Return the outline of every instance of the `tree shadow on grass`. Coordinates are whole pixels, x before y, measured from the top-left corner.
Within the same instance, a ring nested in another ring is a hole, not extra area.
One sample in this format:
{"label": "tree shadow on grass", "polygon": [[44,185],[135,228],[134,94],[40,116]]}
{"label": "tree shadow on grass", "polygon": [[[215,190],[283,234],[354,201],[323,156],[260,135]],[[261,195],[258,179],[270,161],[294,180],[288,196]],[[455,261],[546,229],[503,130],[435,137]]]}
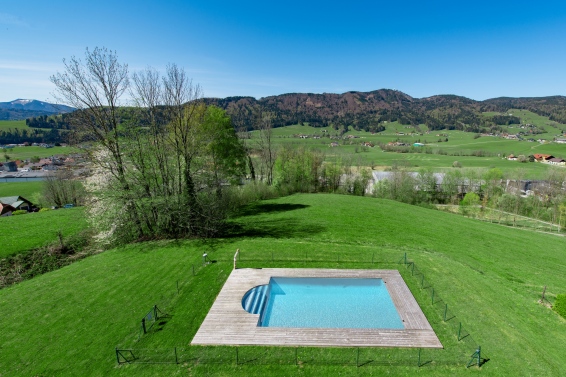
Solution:
{"label": "tree shadow on grass", "polygon": [[277,213],[307,208],[311,206],[307,205],[301,204],[279,203],[262,203],[260,204],[252,204],[240,209],[235,213],[234,217],[237,218],[237,217],[252,216],[267,213]]}
{"label": "tree shadow on grass", "polygon": [[326,228],[317,224],[305,223],[294,218],[282,218],[284,219],[267,220],[259,221],[252,224],[229,224],[223,232],[222,237],[228,239],[249,237],[252,238],[275,238],[279,239],[286,238],[300,238],[311,237],[312,235],[320,233],[326,230]]}

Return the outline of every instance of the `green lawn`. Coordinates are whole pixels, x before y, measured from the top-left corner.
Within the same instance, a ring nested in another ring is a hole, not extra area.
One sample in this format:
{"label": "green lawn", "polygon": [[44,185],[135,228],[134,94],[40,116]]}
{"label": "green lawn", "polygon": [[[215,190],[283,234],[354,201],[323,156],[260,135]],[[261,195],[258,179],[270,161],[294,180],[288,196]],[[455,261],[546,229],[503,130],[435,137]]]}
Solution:
{"label": "green lawn", "polygon": [[87,224],[83,207],[69,209],[63,209],[44,212],[30,213],[21,215],[4,217],[0,217],[0,227],[2,230],[2,238],[0,250],[0,258],[42,246],[48,244],[57,240],[59,230],[65,236],[74,234],[85,228]]}
{"label": "green lawn", "polygon": [[[537,301],[544,286],[551,301],[566,288],[565,238],[505,227],[446,213],[379,199],[324,194],[292,195],[252,206],[231,221],[231,237],[207,241],[159,241],[135,244],[93,256],[66,267],[0,291],[0,306],[3,312],[0,369],[4,375],[110,376],[201,375],[244,376],[319,375],[401,375],[452,376],[482,373],[491,376],[558,376],[566,369],[566,321]],[[383,360],[356,367],[354,349],[301,349],[297,351],[302,361],[299,365],[279,365],[279,354],[295,352],[288,348],[241,347],[241,365],[236,365],[233,347],[193,348],[189,344],[232,268],[231,260],[237,247],[241,250],[241,267],[399,268],[446,349],[437,353],[425,352],[422,359],[433,361],[417,369],[416,350],[361,349],[361,360],[365,361],[379,355]],[[173,347],[179,347],[180,364],[147,365],[143,364],[117,365],[114,350],[116,346],[137,348],[171,358]],[[489,361],[479,370],[446,361],[448,355],[457,354],[462,346],[456,337],[456,328],[460,322]],[[172,316],[137,342],[141,319],[155,303]],[[406,252],[444,303],[432,305],[429,291],[420,290],[421,275],[411,277],[411,269],[396,263]],[[448,304],[456,319],[444,323],[438,309]],[[217,262],[204,267],[200,264],[203,251]],[[208,352],[216,356],[217,363],[204,362],[203,354]],[[203,359],[196,363],[187,355],[197,352]],[[393,367],[385,361],[402,360]],[[324,365],[317,365],[307,360],[322,360]],[[337,365],[325,365],[333,360]]]}

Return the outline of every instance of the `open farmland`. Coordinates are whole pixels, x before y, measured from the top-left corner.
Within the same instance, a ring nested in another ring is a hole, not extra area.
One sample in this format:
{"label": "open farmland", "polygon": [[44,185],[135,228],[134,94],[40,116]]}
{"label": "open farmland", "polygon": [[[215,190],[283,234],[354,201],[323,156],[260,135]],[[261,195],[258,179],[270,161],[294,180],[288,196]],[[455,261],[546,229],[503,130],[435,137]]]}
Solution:
{"label": "open farmland", "polygon": [[[296,125],[273,129],[273,142],[279,146],[314,148],[322,151],[328,160],[341,159],[355,165],[371,167],[375,169],[385,169],[394,165],[405,167],[415,171],[422,167],[440,170],[451,168],[454,161],[459,161],[464,168],[489,168],[496,167],[511,175],[518,170],[524,171],[528,177],[533,179],[543,177],[549,166],[537,163],[521,163],[517,161],[508,161],[504,157],[511,154],[527,156],[536,153],[546,153],[566,158],[566,145],[553,143],[543,144],[532,142],[511,140],[495,137],[477,137],[472,133],[460,131],[433,131],[429,134],[419,135],[408,135],[417,131],[415,128],[394,122],[387,125],[387,129],[380,133],[350,130],[344,133],[343,137],[350,135],[357,137],[349,139],[331,139],[339,137],[339,132],[330,127],[318,128]],[[402,142],[411,145],[416,142],[425,143],[424,147],[413,148],[419,153],[402,153],[381,151],[379,143],[386,144],[390,142]],[[255,132],[251,132],[250,146],[254,145]],[[373,143],[375,147],[362,147],[363,142]],[[297,137],[297,135],[307,135],[305,139]],[[339,146],[331,147],[331,142],[335,142]],[[427,128],[421,125],[421,131]],[[472,155],[480,153],[480,157]]]}

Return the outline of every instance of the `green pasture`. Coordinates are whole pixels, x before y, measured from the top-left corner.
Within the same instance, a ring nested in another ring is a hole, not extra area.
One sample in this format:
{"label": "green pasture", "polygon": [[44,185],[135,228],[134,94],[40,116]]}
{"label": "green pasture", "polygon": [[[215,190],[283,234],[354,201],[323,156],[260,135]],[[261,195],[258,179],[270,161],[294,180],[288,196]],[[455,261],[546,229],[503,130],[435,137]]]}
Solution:
{"label": "green pasture", "polygon": [[[0,367],[3,376],[53,375],[62,376],[100,376],[211,375],[232,376],[331,375],[464,376],[482,374],[492,376],[558,376],[566,369],[566,321],[547,307],[537,302],[545,285],[550,302],[566,288],[565,238],[510,228],[466,218],[461,216],[385,200],[325,194],[303,194],[262,202],[248,207],[232,220],[224,238],[207,241],[159,241],[140,243],[114,249],[0,291],[0,305],[3,315]],[[424,351],[423,361],[430,361],[419,368],[416,364],[416,350],[364,349],[360,351],[362,360],[374,360],[357,368],[354,349],[298,349],[299,357],[321,362],[279,365],[296,350],[285,347],[240,347],[240,361],[237,365],[234,347],[191,347],[190,342],[232,269],[232,258],[237,247],[241,250],[239,267],[395,268],[399,269],[446,349],[436,352]],[[480,369],[446,361],[454,354],[471,356],[472,350],[464,347],[469,340],[458,341],[456,330],[461,322],[470,338],[482,348],[482,358],[490,359]],[[174,362],[170,364],[117,364],[115,347],[140,349],[141,353]],[[155,304],[170,315],[140,339],[140,320]],[[418,276],[411,268],[398,263],[406,252],[418,268]],[[455,317],[445,322],[437,307],[444,307],[444,302]],[[202,253],[206,251],[214,263],[202,267]],[[443,301],[430,302],[430,286]],[[178,348],[179,365],[172,358],[174,346]],[[425,276],[428,291],[419,288]],[[191,355],[200,355],[197,362]]]}
{"label": "green pasture", "polygon": [[0,182],[0,197],[13,196],[21,196],[31,201],[32,203],[37,204],[39,200],[39,196],[41,195],[42,185],[43,183],[40,181],[32,181],[28,182]]}
{"label": "green pasture", "polygon": [[0,130],[19,129],[26,129],[30,128],[26,125],[26,120],[0,120]]}
{"label": "green pasture", "polygon": [[[338,132],[330,127],[320,128],[297,125],[273,129],[273,141],[276,146],[301,147],[321,150],[325,155],[327,160],[341,159],[355,165],[370,166],[376,169],[384,169],[393,165],[404,166],[415,171],[422,167],[441,170],[451,168],[455,160],[459,161],[463,167],[478,168],[500,168],[509,176],[520,170],[532,179],[542,178],[549,167],[548,165],[535,163],[520,163],[516,161],[508,161],[504,157],[510,154],[527,156],[536,153],[552,154],[558,157],[566,158],[566,145],[551,143],[541,144],[537,142],[518,141],[492,137],[482,137],[476,138],[475,134],[461,131],[431,131],[427,135],[425,126],[421,126],[422,135],[416,134],[408,135],[416,129],[393,122],[388,124],[384,132],[372,134],[371,132],[350,130],[344,135],[354,135],[359,137],[347,140],[337,140],[324,137],[316,140],[312,137],[326,135],[337,136]],[[416,142],[427,144],[423,148],[431,153],[406,153],[384,152],[376,144],[396,141],[403,142],[411,145]],[[251,139],[246,141],[251,147],[256,143],[257,132],[251,132]],[[374,143],[374,148],[362,147],[361,143],[367,141]],[[476,157],[471,154],[482,151],[485,157]],[[293,135],[310,135],[309,139],[301,139]],[[330,142],[337,142],[339,146],[331,147]],[[404,136],[397,133],[403,132]]]}
{"label": "green pasture", "polygon": [[78,208],[54,210],[50,211],[25,214],[0,218],[0,227],[2,230],[2,238],[0,250],[0,258],[46,245],[58,240],[58,233],[61,232],[64,237],[74,234],[86,228],[87,223],[83,206]]}
{"label": "green pasture", "polygon": [[3,154],[7,154],[11,160],[25,160],[37,156],[41,158],[45,158],[56,155],[66,155],[78,152],[78,149],[73,147],[58,147],[46,148],[38,146],[29,146],[25,147],[16,147],[8,149],[0,149],[0,158],[3,158]]}

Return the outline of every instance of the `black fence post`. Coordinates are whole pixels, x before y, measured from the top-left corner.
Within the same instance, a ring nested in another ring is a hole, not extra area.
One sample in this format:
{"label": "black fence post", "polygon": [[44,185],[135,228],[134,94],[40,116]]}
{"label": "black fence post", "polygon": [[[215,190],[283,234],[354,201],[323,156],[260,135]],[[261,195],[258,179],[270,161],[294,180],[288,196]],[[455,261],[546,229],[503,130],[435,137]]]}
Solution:
{"label": "black fence post", "polygon": [[142,318],[142,326],[144,334],[148,333],[147,332],[145,322],[145,318],[146,317]]}
{"label": "black fence post", "polygon": [[116,355],[117,363],[120,364],[119,353],[117,346],[115,349]]}
{"label": "black fence post", "polygon": [[435,291],[434,293],[434,288],[432,288],[432,301],[431,301],[434,306],[434,295]]}
{"label": "black fence post", "polygon": [[359,347],[357,347],[357,355],[356,362],[356,366],[359,367]]}
{"label": "black fence post", "polygon": [[422,366],[421,365],[421,348],[419,348],[418,351],[418,367]]}
{"label": "black fence post", "polygon": [[174,348],[175,358],[175,363],[178,364],[177,348],[177,347]]}
{"label": "black fence post", "polygon": [[239,360],[238,347],[236,347],[236,365],[239,365]]}
{"label": "black fence post", "polygon": [[298,365],[298,347],[295,347],[295,365],[299,366]]}

